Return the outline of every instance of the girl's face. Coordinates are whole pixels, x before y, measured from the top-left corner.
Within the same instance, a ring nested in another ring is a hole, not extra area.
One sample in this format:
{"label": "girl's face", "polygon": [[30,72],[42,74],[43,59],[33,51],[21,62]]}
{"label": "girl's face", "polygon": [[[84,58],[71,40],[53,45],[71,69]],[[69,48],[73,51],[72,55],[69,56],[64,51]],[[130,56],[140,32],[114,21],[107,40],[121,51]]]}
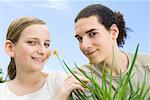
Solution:
{"label": "girl's face", "polygon": [[28,26],[28,27],[23,30],[19,39],[17,43],[13,45],[14,57],[17,69],[18,72],[18,70],[25,71],[41,71],[44,65],[47,61],[51,53],[50,50],[50,35],[48,31],[48,29],[46,25],[35,24],[35,25]]}

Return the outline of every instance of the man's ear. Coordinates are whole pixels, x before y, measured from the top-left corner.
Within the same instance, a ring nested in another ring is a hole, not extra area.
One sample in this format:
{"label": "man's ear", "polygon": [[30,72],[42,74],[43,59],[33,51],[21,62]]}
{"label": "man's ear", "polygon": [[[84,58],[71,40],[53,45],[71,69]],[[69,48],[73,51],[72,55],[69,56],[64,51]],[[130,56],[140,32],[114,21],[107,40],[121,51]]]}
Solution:
{"label": "man's ear", "polygon": [[117,39],[119,34],[119,30],[116,24],[112,24],[110,28],[110,33],[112,37],[113,40],[116,40]]}
{"label": "man's ear", "polygon": [[14,47],[13,43],[9,40],[6,40],[5,45],[5,50],[7,54],[11,57],[14,57]]}

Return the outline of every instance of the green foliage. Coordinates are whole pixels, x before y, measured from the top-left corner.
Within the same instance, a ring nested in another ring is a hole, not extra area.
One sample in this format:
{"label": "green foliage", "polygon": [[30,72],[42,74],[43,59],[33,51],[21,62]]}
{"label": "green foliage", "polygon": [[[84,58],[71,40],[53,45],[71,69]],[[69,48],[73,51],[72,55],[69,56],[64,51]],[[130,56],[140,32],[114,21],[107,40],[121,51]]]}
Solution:
{"label": "green foliage", "polygon": [[1,66],[0,67],[0,83],[6,82],[3,80],[3,74]]}
{"label": "green foliage", "polygon": [[[102,86],[101,86],[97,83],[93,77],[91,77],[81,69],[75,64],[76,67],[82,74],[84,76],[90,81],[90,85],[85,83],[84,81],[80,80],[81,79],[77,77],[69,67],[64,60],[59,58],[59,60],[65,69],[67,69],[82,85],[85,89],[86,89],[91,93],[92,97],[93,100],[145,100],[146,95],[147,96],[150,89],[150,85],[148,88],[145,88],[145,81],[146,73],[145,75],[143,84],[141,88],[138,86],[134,91],[133,86],[131,82],[131,79],[133,75],[131,73],[135,64],[138,52],[139,44],[138,45],[135,52],[133,60],[131,64],[131,66],[129,66],[129,69],[127,73],[123,76],[122,76],[120,71],[119,79],[119,83],[117,88],[115,92],[116,93],[112,93],[112,70],[114,65],[113,62],[115,61],[112,61],[111,69],[110,74],[110,82],[109,86],[107,86],[106,79],[106,73],[105,69],[106,65],[104,64],[103,68],[102,77]],[[75,96],[72,95],[71,98],[71,100],[89,100],[88,96],[86,96],[86,95],[83,91],[79,90],[74,90],[73,92]],[[127,88],[128,86],[130,87],[129,89]],[[113,57],[114,59],[114,55],[113,53]]]}

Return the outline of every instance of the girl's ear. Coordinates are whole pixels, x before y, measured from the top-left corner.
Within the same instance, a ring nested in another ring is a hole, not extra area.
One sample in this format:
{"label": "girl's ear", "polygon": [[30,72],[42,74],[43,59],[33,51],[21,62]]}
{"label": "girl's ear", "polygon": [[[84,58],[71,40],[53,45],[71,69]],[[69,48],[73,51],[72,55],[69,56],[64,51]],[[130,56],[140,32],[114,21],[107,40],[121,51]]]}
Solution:
{"label": "girl's ear", "polygon": [[112,24],[110,28],[110,33],[112,37],[112,40],[116,40],[117,39],[119,34],[119,30],[116,24]]}
{"label": "girl's ear", "polygon": [[5,45],[5,50],[7,54],[11,57],[14,57],[14,46],[10,40],[6,40]]}

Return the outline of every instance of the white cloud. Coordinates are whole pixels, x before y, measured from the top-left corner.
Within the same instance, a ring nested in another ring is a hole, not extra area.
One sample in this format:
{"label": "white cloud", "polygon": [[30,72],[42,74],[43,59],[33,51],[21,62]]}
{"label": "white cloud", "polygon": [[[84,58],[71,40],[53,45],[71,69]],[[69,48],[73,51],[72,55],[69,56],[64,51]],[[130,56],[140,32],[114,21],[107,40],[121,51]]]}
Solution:
{"label": "white cloud", "polygon": [[[70,5],[70,1],[68,0],[20,0],[22,1],[14,0],[0,0],[1,1],[8,3],[7,4],[12,3],[16,4],[14,3],[21,3],[21,1],[24,2],[30,2],[35,3],[30,5],[29,3],[28,5],[29,7],[29,5],[33,7],[44,7],[53,9],[58,10],[65,10],[66,11],[70,9],[71,8]],[[20,6],[24,6],[22,5],[21,5]],[[16,5],[18,6],[20,5]]]}
{"label": "white cloud", "polygon": [[58,10],[69,10],[70,8],[69,1],[63,0],[48,0],[48,4],[45,6],[47,7]]}

